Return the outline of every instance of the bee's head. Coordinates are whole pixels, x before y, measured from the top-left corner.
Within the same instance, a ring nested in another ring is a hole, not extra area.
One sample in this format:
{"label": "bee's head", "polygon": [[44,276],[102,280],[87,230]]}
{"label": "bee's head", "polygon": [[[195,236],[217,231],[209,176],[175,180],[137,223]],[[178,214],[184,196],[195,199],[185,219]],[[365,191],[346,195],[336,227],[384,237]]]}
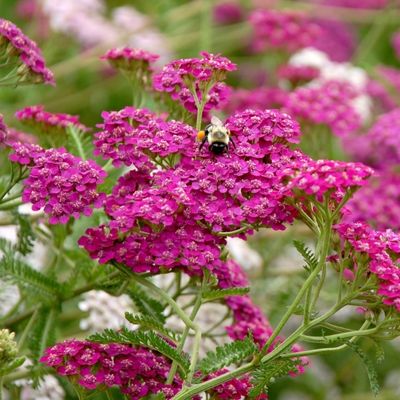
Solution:
{"label": "bee's head", "polygon": [[205,132],[207,136],[210,143],[216,142],[221,142],[228,143],[229,141],[230,132],[229,131],[226,127],[222,126],[218,126],[210,124],[206,128]]}

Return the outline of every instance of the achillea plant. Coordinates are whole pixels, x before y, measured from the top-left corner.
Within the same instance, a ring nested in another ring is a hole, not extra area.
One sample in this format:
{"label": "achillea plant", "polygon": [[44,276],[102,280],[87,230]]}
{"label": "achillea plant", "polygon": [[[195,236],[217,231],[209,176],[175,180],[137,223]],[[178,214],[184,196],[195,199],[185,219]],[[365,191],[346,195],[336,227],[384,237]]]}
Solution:
{"label": "achillea plant", "polygon": [[[395,338],[400,333],[398,313],[400,309],[399,275],[400,235],[392,231],[377,231],[365,223],[344,219],[352,205],[345,207],[357,190],[366,185],[374,169],[361,163],[312,158],[298,147],[302,134],[300,122],[308,121],[311,130],[323,124],[330,134],[343,135],[360,128],[360,120],[350,104],[358,91],[346,81],[327,81],[318,86],[299,87],[289,93],[280,91],[287,112],[262,108],[260,99],[252,101],[258,107],[234,110],[221,122],[211,111],[222,108],[229,92],[224,79],[238,67],[226,57],[201,51],[200,57],[172,60],[158,73],[150,66],[157,56],[142,50],[111,49],[103,57],[129,77],[134,92],[133,104],[114,111],[104,111],[93,134],[73,115],[47,112],[40,106],[26,107],[15,115],[37,129],[40,144],[8,139],[9,130],[0,119],[0,130],[9,174],[0,189],[0,210],[19,227],[16,243],[0,238],[0,275],[18,286],[20,300],[1,320],[4,325],[16,329],[18,345],[9,330],[1,330],[0,385],[11,391],[16,380],[27,377],[38,379],[52,373],[81,398],[103,393],[111,398],[116,394],[131,399],[255,399],[267,399],[269,387],[280,377],[295,378],[307,369],[312,355],[352,349],[365,358],[357,342],[364,336],[377,341]],[[230,256],[227,237],[247,239],[260,230],[281,231],[293,225],[304,226],[316,245],[314,251],[301,241],[293,242],[305,265],[297,286],[274,324],[252,297],[251,283],[243,270]],[[300,16],[264,11],[252,15],[257,29],[264,20],[273,35],[259,32],[258,50],[265,45],[289,49],[305,47],[318,31],[314,23]],[[48,245],[52,253],[52,261],[37,271],[28,262],[36,239]],[[281,70],[281,75],[295,83],[315,77],[317,68],[293,66]],[[354,307],[363,311],[350,329],[333,319],[340,311]],[[225,311],[213,313],[214,323],[205,329],[199,316],[202,310],[216,304]],[[34,212],[25,216],[17,207],[27,202]],[[24,355],[33,361],[27,372],[21,368]],[[372,391],[379,389],[368,362]],[[150,97],[155,109],[143,108],[142,102]],[[328,308],[322,294],[331,288]],[[100,330],[85,338],[83,330]],[[214,345],[210,348],[205,339],[211,339]],[[281,35],[280,24],[288,28]],[[119,321],[124,310],[126,322]],[[309,350],[308,343],[317,345]]]}

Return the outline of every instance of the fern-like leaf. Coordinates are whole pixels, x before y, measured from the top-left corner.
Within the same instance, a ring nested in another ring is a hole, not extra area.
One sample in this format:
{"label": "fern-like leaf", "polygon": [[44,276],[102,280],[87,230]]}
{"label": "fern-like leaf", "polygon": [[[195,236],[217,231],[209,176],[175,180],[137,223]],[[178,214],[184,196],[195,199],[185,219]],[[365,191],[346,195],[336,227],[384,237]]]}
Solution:
{"label": "fern-like leaf", "polygon": [[215,352],[208,352],[205,358],[200,361],[198,368],[203,374],[208,374],[221,369],[226,366],[243,361],[257,353],[259,349],[251,337],[247,337],[243,340],[239,340],[225,344],[216,348]]}
{"label": "fern-like leaf", "polygon": [[159,321],[164,323],[166,319],[163,313],[166,307],[166,306],[154,299],[148,296],[140,287],[136,285],[135,288],[128,291],[128,294],[135,304],[136,308],[142,315],[149,316]]}
{"label": "fern-like leaf", "polygon": [[179,338],[176,332],[165,327],[162,321],[157,320],[153,317],[140,314],[135,315],[126,311],[125,317],[131,324],[137,325],[143,330],[153,330],[157,332],[163,336],[175,342],[179,341]]}
{"label": "fern-like leaf", "polygon": [[92,139],[93,139],[91,134],[78,129],[72,125],[70,125],[67,130],[68,135],[67,150],[71,153],[85,160],[92,158],[93,148]]}
{"label": "fern-like leaf", "polygon": [[293,243],[296,249],[300,254],[303,258],[310,270],[314,270],[318,265],[318,260],[315,255],[313,251],[306,246],[304,242],[294,240]]}
{"label": "fern-like leaf", "polygon": [[380,387],[378,380],[378,375],[375,367],[373,362],[359,345],[349,341],[345,343],[360,357],[360,358],[364,365],[366,369],[370,385],[371,390],[376,397],[379,393]]}
{"label": "fern-like leaf", "polygon": [[87,339],[95,342],[106,343],[121,343],[147,347],[160,353],[171,360],[177,363],[183,376],[186,376],[189,369],[189,358],[187,354],[178,352],[176,349],[169,344],[156,333],[152,331],[145,332],[141,331],[132,331],[124,327],[118,332],[110,329],[105,329],[102,333],[98,333],[91,336]]}
{"label": "fern-like leaf", "polygon": [[62,286],[56,281],[29,266],[17,257],[11,243],[4,239],[0,239],[0,249],[4,253],[0,261],[0,278],[8,279],[18,285],[26,288],[32,291],[48,301],[53,301],[57,299],[62,292]]}
{"label": "fern-like leaf", "polygon": [[29,220],[27,215],[23,214],[16,213],[15,216],[16,221],[19,227],[18,232],[18,240],[16,248],[18,252],[24,255],[31,253],[36,237],[32,229],[31,223]]}
{"label": "fern-like leaf", "polygon": [[235,288],[219,289],[212,290],[203,292],[203,299],[208,301],[212,301],[227,297],[228,296],[241,296],[245,295],[250,292],[250,288],[248,287],[233,287]]}
{"label": "fern-like leaf", "polygon": [[286,376],[290,372],[295,370],[297,365],[301,362],[299,360],[285,359],[279,359],[272,362],[266,363],[261,364],[256,370],[252,372],[252,379],[251,381],[253,386],[249,393],[249,398],[252,399],[267,393],[269,385],[275,381],[278,377]]}
{"label": "fern-like leaf", "polygon": [[5,365],[2,365],[0,369],[0,377],[8,374],[21,366],[25,362],[26,358],[24,357],[19,357],[13,360],[9,363]]}

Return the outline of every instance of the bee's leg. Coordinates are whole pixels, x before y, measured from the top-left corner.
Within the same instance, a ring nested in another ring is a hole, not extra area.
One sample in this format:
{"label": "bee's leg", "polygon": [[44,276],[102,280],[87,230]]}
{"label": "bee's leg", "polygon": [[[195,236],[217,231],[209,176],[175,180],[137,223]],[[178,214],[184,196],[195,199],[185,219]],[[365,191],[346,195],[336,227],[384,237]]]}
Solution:
{"label": "bee's leg", "polygon": [[203,147],[207,140],[207,136],[205,136],[202,141],[200,146],[199,148],[200,152],[202,148]]}
{"label": "bee's leg", "polygon": [[232,144],[234,148],[235,149],[236,149],[236,145],[232,138],[233,137],[230,137],[229,142],[232,143]]}

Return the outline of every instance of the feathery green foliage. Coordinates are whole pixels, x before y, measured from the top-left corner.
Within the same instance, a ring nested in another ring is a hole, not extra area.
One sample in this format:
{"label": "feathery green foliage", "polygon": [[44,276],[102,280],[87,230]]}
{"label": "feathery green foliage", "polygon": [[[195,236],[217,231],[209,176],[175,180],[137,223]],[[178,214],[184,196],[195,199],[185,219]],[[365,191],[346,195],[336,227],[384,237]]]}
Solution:
{"label": "feathery green foliage", "polygon": [[143,315],[152,317],[156,320],[164,323],[166,319],[163,313],[166,307],[166,306],[154,299],[150,297],[137,285],[135,285],[134,289],[130,289],[127,293],[133,301],[138,311]]}
{"label": "feathery green foliage", "polygon": [[90,133],[81,131],[72,125],[70,125],[67,130],[68,136],[67,146],[67,150],[71,153],[85,160],[92,158],[93,151],[92,136]]}
{"label": "feathery green foliage", "polygon": [[18,232],[18,242],[16,248],[18,252],[24,255],[29,254],[32,250],[34,243],[36,237],[32,229],[31,223],[28,218],[30,216],[23,214],[19,214],[17,211],[14,216],[19,227]]}
{"label": "feathery green foliage", "polygon": [[0,242],[0,250],[4,253],[0,261],[0,278],[8,279],[21,287],[26,288],[38,295],[47,301],[55,301],[62,294],[62,288],[59,283],[31,267],[24,262],[15,254],[15,250],[12,244],[1,237]]}
{"label": "feathery green foliage", "polygon": [[360,358],[364,365],[366,369],[370,385],[371,390],[376,397],[379,393],[380,387],[378,379],[378,375],[374,364],[370,358],[361,347],[362,346],[349,341],[345,343],[360,357]]}
{"label": "feathery green foliage", "polygon": [[284,359],[280,359],[267,363],[263,363],[258,366],[258,368],[251,373],[252,379],[252,383],[253,387],[249,393],[249,398],[255,398],[262,394],[266,394],[268,390],[268,386],[272,383],[278,378],[286,375],[290,372],[295,370],[296,366],[300,364],[300,360]]}
{"label": "feathery green foliage", "polygon": [[171,346],[155,332],[151,331],[146,332],[140,331],[132,331],[124,327],[119,331],[117,332],[108,328],[101,333],[97,333],[93,335],[89,336],[88,340],[103,343],[121,343],[147,347],[160,353],[169,359],[176,362],[180,369],[180,372],[185,376],[189,370],[189,359],[186,353],[177,352],[176,348]]}
{"label": "feathery green foliage", "polygon": [[139,325],[140,329],[145,330],[153,330],[157,332],[163,336],[175,342],[179,341],[179,336],[172,330],[165,327],[162,321],[157,320],[151,316],[140,314],[135,315],[126,311],[125,317],[129,322],[135,325]]}
{"label": "feathery green foliage", "polygon": [[203,292],[203,299],[207,301],[212,301],[225,298],[225,297],[230,296],[240,296],[245,295],[250,292],[250,288],[248,287],[234,287],[236,288],[218,289]]}
{"label": "feathery green foliage", "polygon": [[318,260],[315,255],[314,252],[307,247],[304,242],[294,240],[293,243],[296,249],[301,255],[306,263],[308,268],[306,269],[314,270],[317,266],[318,264]]}
{"label": "feathery green foliage", "polygon": [[215,352],[208,352],[205,358],[200,361],[198,368],[203,374],[208,374],[214,372],[232,364],[241,362],[254,355],[259,349],[250,336],[242,340],[237,340],[216,348]]}

